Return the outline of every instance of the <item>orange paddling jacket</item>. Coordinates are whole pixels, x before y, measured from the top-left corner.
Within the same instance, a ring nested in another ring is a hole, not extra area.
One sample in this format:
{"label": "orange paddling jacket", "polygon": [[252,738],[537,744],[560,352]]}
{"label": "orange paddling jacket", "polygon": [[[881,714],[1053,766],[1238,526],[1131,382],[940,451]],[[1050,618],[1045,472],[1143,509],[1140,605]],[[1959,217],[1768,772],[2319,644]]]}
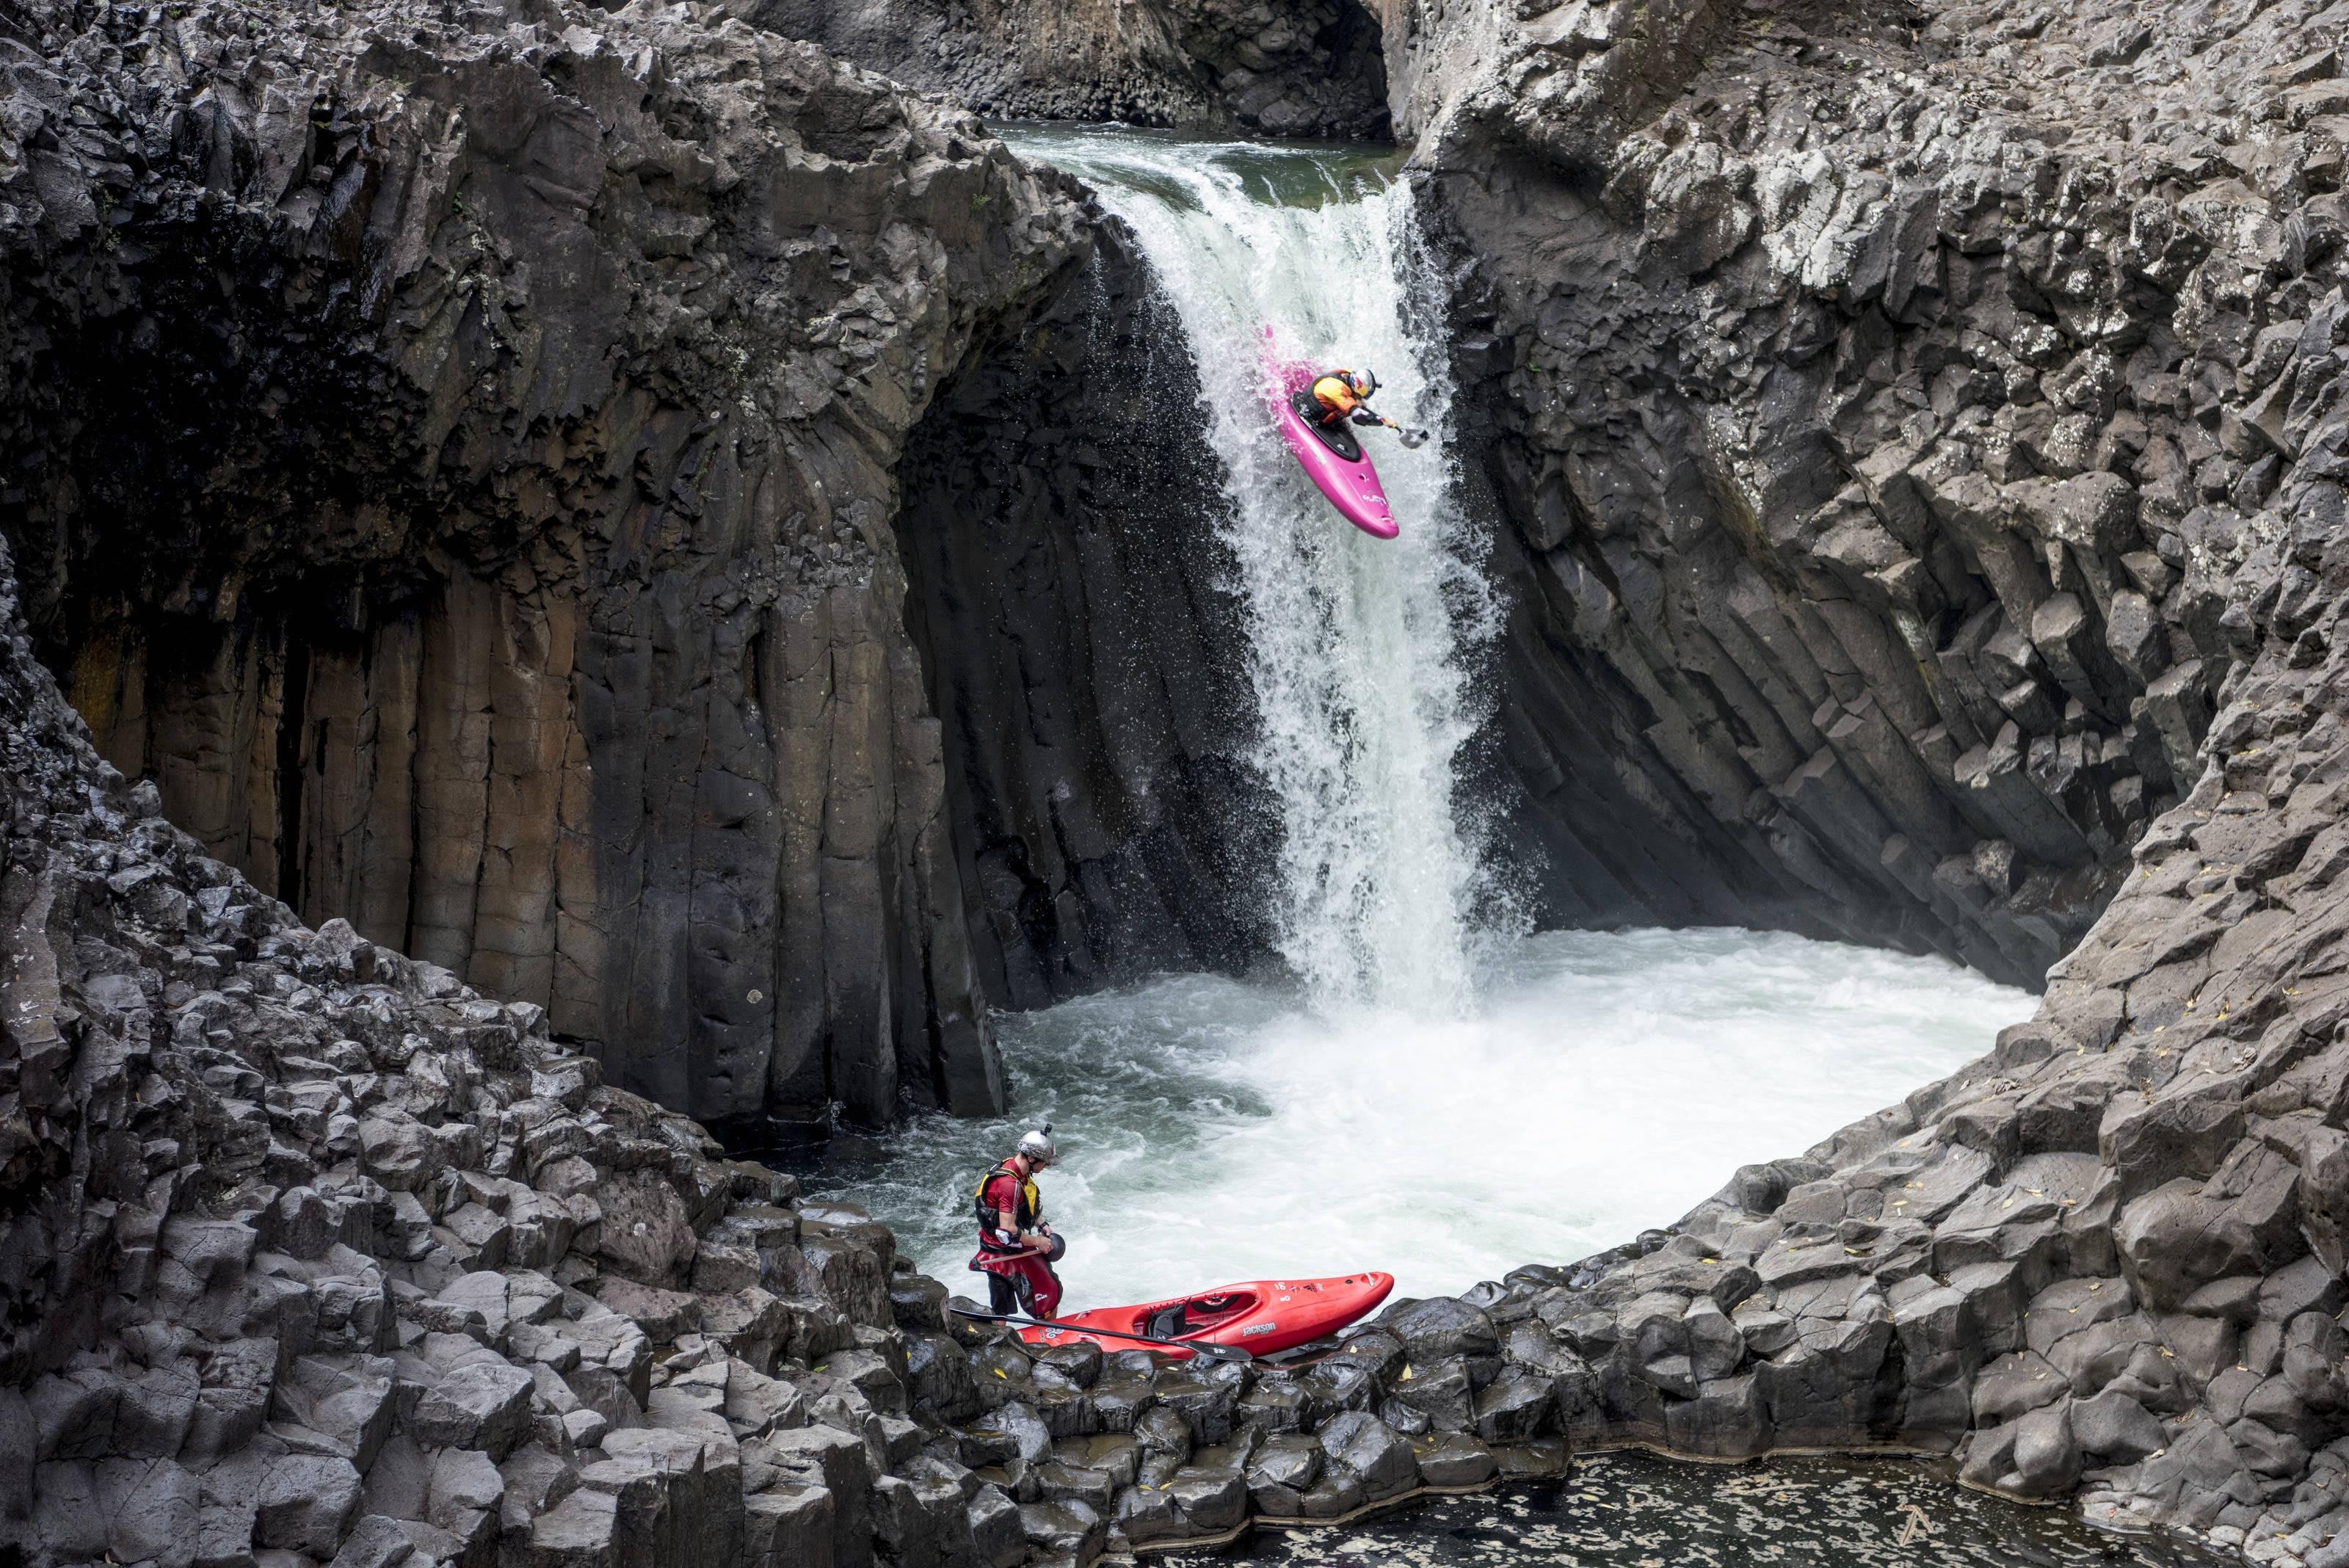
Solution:
{"label": "orange paddling jacket", "polygon": [[1362,400],[1354,392],[1347,379],[1351,372],[1341,369],[1317,378],[1311,385],[1312,395],[1326,410],[1321,422],[1331,423],[1341,421],[1362,406]]}

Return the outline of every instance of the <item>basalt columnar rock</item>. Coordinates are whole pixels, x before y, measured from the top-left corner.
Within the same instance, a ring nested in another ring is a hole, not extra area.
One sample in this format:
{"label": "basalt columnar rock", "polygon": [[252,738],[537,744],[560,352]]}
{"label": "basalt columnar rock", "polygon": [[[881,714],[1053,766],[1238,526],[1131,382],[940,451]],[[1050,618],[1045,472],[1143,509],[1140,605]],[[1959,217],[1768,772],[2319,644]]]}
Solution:
{"label": "basalt columnar rock", "polygon": [[790,36],[806,38],[909,85],[944,93],[986,115],[1013,119],[1079,119],[1361,139],[1383,137],[1389,119],[1379,24],[1362,0],[727,0],[732,12]]}
{"label": "basalt columnar rock", "polygon": [[1277,863],[1278,807],[1244,759],[1255,731],[1232,564],[1213,524],[1223,481],[1197,431],[1207,420],[1177,322],[1116,227],[1102,227],[1097,259],[1004,334],[980,341],[912,435],[902,469],[898,532],[909,582],[907,615],[944,725],[947,796],[978,979],[991,1002],[1023,1009],[1157,970],[1244,970],[1271,950],[1269,868]]}
{"label": "basalt columnar rock", "polygon": [[891,1116],[901,1095],[971,1109],[1001,1103],[945,839],[938,734],[902,623],[903,576],[889,532],[890,467],[926,396],[988,313],[1014,304],[1082,250],[1081,214],[956,114],[916,102],[806,46],[648,7],[443,17],[433,7],[305,13],[225,4],[169,14],[26,9],[45,53],[12,42],[7,418],[19,464],[5,525],[23,543],[31,618],[114,763],[157,778],[170,815],[276,894],[547,1012],[559,1033],[598,1044],[615,1079],[712,1118]]}
{"label": "basalt columnar rock", "polygon": [[1860,9],[1569,3],[1391,53],[1399,123],[1419,133],[1428,200],[1474,276],[1463,293],[1464,379],[1483,389],[1519,609],[1507,648],[1509,751],[1529,789],[1519,820],[1553,850],[1556,907],[1568,916],[1792,920],[1937,947],[2018,979],[2050,967],[2045,1007],[1977,1064],[1797,1158],[1748,1169],[1668,1232],[1573,1268],[1530,1268],[1472,1294],[1460,1344],[1466,1411],[1509,1409],[1579,1444],[1633,1441],[1714,1457],[1879,1444],[1952,1454],[1968,1480],[2129,1526],[2185,1529],[2259,1563],[2334,1563],[2349,1556],[2342,1236],[2349,1049],[2339,979],[2349,908],[2336,892],[2349,672],[2337,623],[2349,587],[2349,213],[2339,187],[2349,108],[2339,4],[2204,4],[2153,19],[2133,5],[1946,5],[1896,18]]}
{"label": "basalt columnar rock", "polygon": [[[2148,824],[2196,789],[2205,728],[2257,639],[2249,609],[2292,565],[2270,538],[2302,504],[2290,484],[2329,407],[2343,223],[2337,6],[2199,6],[2174,35],[2148,40],[2132,6],[1943,5],[1889,19],[1863,9],[1573,3],[1425,48],[1397,78],[1399,122],[1418,130],[1429,202],[1474,276],[1461,295],[1461,357],[1509,519],[1495,562],[1516,593],[1504,656],[1506,748],[1525,787],[1518,832],[1547,851],[1544,898],[1555,919],[1764,923],[1939,950],[1999,976],[2032,984],[2105,908]],[[2299,576],[2283,613],[2298,636],[2329,601]]]}
{"label": "basalt columnar rock", "polygon": [[[1141,1357],[971,1350],[947,1331],[944,1289],[896,1260],[890,1233],[850,1206],[802,1201],[792,1179],[727,1158],[699,1126],[604,1082],[595,1060],[550,1039],[543,1008],[483,997],[446,969],[371,944],[339,919],[315,930],[160,816],[160,791],[104,763],[25,635],[8,550],[0,544],[0,1535],[11,1561],[37,1565],[530,1564],[532,1568],[851,1564],[994,1568],[1098,1554],[1114,1495],[1144,1499],[1137,1535],[1230,1528],[1246,1507],[1233,1420],[1254,1380],[1197,1377]],[[1389,1485],[1411,1464],[1374,1432],[1350,1439]],[[1294,1438],[1278,1474],[1304,1479]]]}
{"label": "basalt columnar rock", "polygon": [[[275,896],[547,1013],[622,1084],[750,1137],[776,1124],[888,1120],[907,1105],[988,1111],[1004,1103],[968,933],[1021,999],[1143,962],[1223,961],[1235,940],[1207,916],[1143,930],[1132,888],[1155,877],[1203,911],[1202,811],[1240,719],[1194,688],[1155,731],[1121,730],[1113,760],[1064,762],[1098,706],[1053,659],[1006,688],[965,670],[1019,584],[935,586],[959,560],[951,507],[922,515],[930,605],[910,612],[897,472],[909,449],[943,471],[964,451],[952,422],[910,435],[941,387],[977,369],[971,348],[1057,309],[1061,340],[1091,344],[1068,300],[1140,295],[1136,263],[1094,250],[1094,223],[1063,181],[1020,167],[966,116],[740,21],[678,7],[328,10],[223,4],[156,14],[35,5],[11,12],[0,179],[0,337],[11,470],[0,522],[19,545],[34,633],[114,763],[156,780],[169,817]],[[959,760],[969,735],[1033,734],[1027,802],[988,815]],[[1133,518],[1053,486],[1086,483],[1084,457],[1030,492],[1076,538],[1133,557]],[[1211,589],[1198,588],[1195,643],[1220,634]],[[1124,590],[1069,581],[1067,614]]]}

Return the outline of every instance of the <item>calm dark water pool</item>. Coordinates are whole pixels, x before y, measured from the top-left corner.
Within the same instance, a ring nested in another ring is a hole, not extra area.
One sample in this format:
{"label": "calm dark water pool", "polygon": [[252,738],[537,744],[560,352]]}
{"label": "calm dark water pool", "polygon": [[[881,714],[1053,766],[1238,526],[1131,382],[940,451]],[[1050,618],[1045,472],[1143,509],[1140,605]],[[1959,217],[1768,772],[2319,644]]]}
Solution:
{"label": "calm dark water pool", "polygon": [[1783,1459],[1734,1468],[1673,1463],[1639,1453],[1579,1459],[1568,1477],[1472,1497],[1433,1501],[1405,1512],[1337,1529],[1291,1532],[1265,1528],[1225,1552],[1154,1560],[1167,1564],[1232,1567],[1235,1560],[1285,1568],[2186,1568],[2216,1561],[2164,1541],[2119,1537],[2092,1530],[2067,1510],[2024,1508],[1965,1490],[1909,1462]]}

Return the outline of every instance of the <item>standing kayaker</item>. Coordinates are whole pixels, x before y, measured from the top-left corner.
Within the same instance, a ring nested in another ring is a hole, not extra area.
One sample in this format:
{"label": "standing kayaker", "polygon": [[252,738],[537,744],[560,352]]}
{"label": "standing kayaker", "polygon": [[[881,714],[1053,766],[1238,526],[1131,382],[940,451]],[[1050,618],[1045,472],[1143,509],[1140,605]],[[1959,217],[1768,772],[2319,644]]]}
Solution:
{"label": "standing kayaker", "polygon": [[996,1165],[982,1179],[974,1196],[979,1249],[968,1267],[988,1275],[991,1310],[999,1314],[1023,1313],[1038,1318],[1054,1317],[1061,1295],[1061,1284],[1050,1265],[1065,1250],[1065,1242],[1040,1221],[1040,1198],[1033,1176],[1055,1161],[1056,1150],[1049,1123],[1022,1134],[1016,1153]]}
{"label": "standing kayaker", "polygon": [[1337,425],[1350,417],[1352,424],[1367,427],[1383,426],[1400,431],[1402,427],[1369,409],[1367,400],[1377,391],[1378,383],[1373,372],[1338,369],[1318,377],[1310,386],[1311,395],[1323,410],[1318,422],[1325,426]]}

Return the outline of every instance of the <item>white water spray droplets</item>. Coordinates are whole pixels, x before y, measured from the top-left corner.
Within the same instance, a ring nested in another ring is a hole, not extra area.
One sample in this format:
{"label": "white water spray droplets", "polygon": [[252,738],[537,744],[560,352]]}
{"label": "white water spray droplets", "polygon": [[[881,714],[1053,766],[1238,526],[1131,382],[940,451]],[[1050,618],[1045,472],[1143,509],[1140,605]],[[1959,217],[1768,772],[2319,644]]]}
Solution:
{"label": "white water spray droplets", "polygon": [[[1408,290],[1425,285],[1408,189],[1376,179],[1360,155],[1077,130],[1010,132],[1015,149],[1082,177],[1133,231],[1172,302],[1197,367],[1227,493],[1225,535],[1237,565],[1259,726],[1253,763],[1279,802],[1282,833],[1278,895],[1281,951],[1324,1012],[1366,1007],[1430,1017],[1459,1016],[1472,1006],[1470,949],[1481,888],[1479,833],[1457,799],[1460,754],[1488,709],[1470,678],[1498,622],[1484,568],[1485,545],[1462,514],[1450,430],[1453,393],[1443,355],[1413,330],[1440,313],[1413,307]],[[1413,452],[1385,431],[1363,432],[1402,532],[1383,543],[1353,530],[1304,477],[1279,441],[1266,409],[1261,327],[1270,324],[1285,356],[1377,372],[1379,411],[1437,437]]]}

